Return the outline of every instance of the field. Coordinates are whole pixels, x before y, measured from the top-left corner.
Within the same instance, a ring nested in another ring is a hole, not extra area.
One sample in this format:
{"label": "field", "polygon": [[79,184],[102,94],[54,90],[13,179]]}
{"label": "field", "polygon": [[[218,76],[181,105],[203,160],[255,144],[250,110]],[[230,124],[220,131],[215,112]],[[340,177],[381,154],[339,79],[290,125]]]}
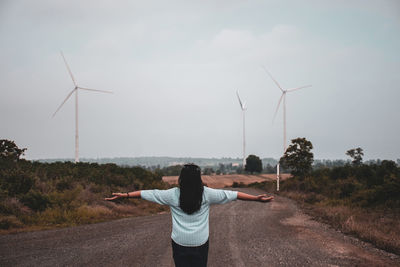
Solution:
{"label": "field", "polygon": [[[250,175],[232,174],[227,175],[202,175],[202,179],[205,184],[209,187],[216,188],[222,188],[231,186],[235,182],[239,184],[242,183],[246,185],[257,182],[272,181],[276,181],[276,174],[268,174]],[[165,176],[161,179],[165,182],[171,185],[178,184],[178,176]],[[281,180],[284,180],[291,176],[290,174],[281,174]]]}

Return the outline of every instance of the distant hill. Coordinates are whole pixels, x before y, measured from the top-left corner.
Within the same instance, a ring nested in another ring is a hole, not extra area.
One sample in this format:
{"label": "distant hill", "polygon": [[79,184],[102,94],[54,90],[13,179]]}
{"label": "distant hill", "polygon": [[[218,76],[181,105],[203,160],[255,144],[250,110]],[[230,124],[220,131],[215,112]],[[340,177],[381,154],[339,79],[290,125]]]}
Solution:
{"label": "distant hill", "polygon": [[[109,163],[113,163],[122,166],[136,166],[151,167],[158,166],[161,168],[175,165],[179,165],[187,163],[193,163],[198,165],[202,167],[209,166],[217,166],[220,164],[242,164],[242,158],[202,158],[180,157],[116,157],[114,158],[81,158],[80,161],[82,162],[97,163],[102,164]],[[50,163],[60,161],[62,162],[67,161],[73,161],[73,158],[61,158],[59,159],[41,159],[36,161]],[[262,161],[264,166],[267,166],[269,164],[273,166],[277,164],[277,160],[273,158],[263,158]]]}

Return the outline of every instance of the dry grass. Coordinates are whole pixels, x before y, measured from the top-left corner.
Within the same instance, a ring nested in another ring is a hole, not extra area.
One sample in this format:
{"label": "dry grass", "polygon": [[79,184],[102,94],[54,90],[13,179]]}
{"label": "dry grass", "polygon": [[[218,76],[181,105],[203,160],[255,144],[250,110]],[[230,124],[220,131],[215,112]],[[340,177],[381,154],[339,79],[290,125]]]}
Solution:
{"label": "dry grass", "polygon": [[[131,199],[133,200],[125,200],[118,203],[103,201],[99,201],[95,204],[89,205],[85,204],[74,209],[67,210],[59,207],[55,207],[49,208],[42,212],[38,213],[27,212],[18,217],[12,215],[8,216],[0,215],[0,234],[4,234],[49,229],[87,224],[134,216],[140,216],[169,211],[168,207],[141,200]],[[16,206],[23,210],[25,207],[13,199],[9,199],[10,206],[14,207]],[[83,195],[89,196],[87,192]]]}
{"label": "dry grass", "polygon": [[3,229],[18,228],[22,228],[23,226],[23,224],[16,216],[12,215],[8,215],[10,216],[4,216],[0,217],[0,227]]}
{"label": "dry grass", "polygon": [[[377,247],[400,255],[400,212],[391,210],[387,211],[376,209],[365,209],[341,205],[337,205],[333,206],[323,201],[319,201],[322,197],[313,195],[296,192],[285,192],[283,195],[293,199],[300,203],[304,210],[314,218],[328,224],[345,233],[353,235],[365,241],[372,243]],[[316,197],[318,201],[314,201]]]}
{"label": "dry grass", "polygon": [[[242,184],[246,185],[257,182],[260,183],[267,181],[274,181],[276,178],[276,174],[263,174],[255,175],[233,174],[227,175],[202,175],[202,181],[208,186],[214,188],[222,188],[230,186],[234,183]],[[178,184],[178,176],[163,176],[163,181],[171,185],[175,185]],[[281,179],[284,180],[292,176],[289,174],[281,174]]]}

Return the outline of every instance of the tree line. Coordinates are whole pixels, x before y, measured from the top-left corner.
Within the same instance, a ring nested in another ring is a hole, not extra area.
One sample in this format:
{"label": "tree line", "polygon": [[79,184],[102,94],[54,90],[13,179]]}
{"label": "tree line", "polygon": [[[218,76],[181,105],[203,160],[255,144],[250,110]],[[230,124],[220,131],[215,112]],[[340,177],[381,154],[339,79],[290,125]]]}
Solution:
{"label": "tree line", "polygon": [[313,146],[311,142],[304,138],[295,138],[280,160],[280,164],[290,171],[294,178],[282,182],[281,186],[282,190],[292,190],[312,193],[309,202],[320,202],[328,199],[334,203],[367,207],[374,207],[379,206],[388,209],[398,209],[400,206],[400,168],[394,161],[386,160],[364,164],[363,159],[364,154],[363,149],[359,147],[350,149],[344,153],[352,159],[342,166],[313,168]]}

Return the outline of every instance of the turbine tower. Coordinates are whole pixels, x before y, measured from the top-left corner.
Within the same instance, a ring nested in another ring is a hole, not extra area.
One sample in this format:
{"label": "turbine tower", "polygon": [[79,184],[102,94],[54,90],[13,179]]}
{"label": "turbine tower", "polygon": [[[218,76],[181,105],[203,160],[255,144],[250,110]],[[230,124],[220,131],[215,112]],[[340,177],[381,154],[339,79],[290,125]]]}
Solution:
{"label": "turbine tower", "polygon": [[62,57],[72,80],[74,85],[74,89],[70,92],[55,112],[52,117],[54,117],[56,114],[73,93],[75,93],[75,163],[79,162],[79,138],[78,121],[79,117],[78,112],[78,89],[83,90],[100,92],[105,93],[112,93],[114,92],[108,91],[86,88],[78,86],[75,80],[67,62],[62,51],[60,51]]}
{"label": "turbine tower", "polygon": [[237,90],[236,92],[239,102],[242,111],[243,119],[243,168],[245,168],[246,162],[245,144],[245,111],[247,110],[246,103],[247,102],[243,102],[243,104],[240,98]]}
{"label": "turbine tower", "polygon": [[287,148],[286,141],[286,95],[288,92],[292,92],[303,88],[311,87],[313,85],[308,85],[295,88],[287,89],[283,89],[280,85],[272,76],[264,66],[262,66],[265,71],[278,87],[281,90],[282,94],[279,100],[274,116],[274,121],[280,106],[280,104],[282,101],[283,99],[283,154],[285,153]]}
{"label": "turbine tower", "polygon": [[[283,89],[280,85],[272,76],[264,66],[261,66],[278,87],[281,90],[282,94],[279,100],[273,119],[274,121],[280,106],[280,104],[283,99],[283,154],[285,153],[287,148],[286,141],[286,95],[288,92],[292,92],[303,88],[311,87],[311,85],[308,85],[295,88],[287,89]],[[279,191],[280,170],[280,165],[278,161],[277,168],[277,191]]]}

